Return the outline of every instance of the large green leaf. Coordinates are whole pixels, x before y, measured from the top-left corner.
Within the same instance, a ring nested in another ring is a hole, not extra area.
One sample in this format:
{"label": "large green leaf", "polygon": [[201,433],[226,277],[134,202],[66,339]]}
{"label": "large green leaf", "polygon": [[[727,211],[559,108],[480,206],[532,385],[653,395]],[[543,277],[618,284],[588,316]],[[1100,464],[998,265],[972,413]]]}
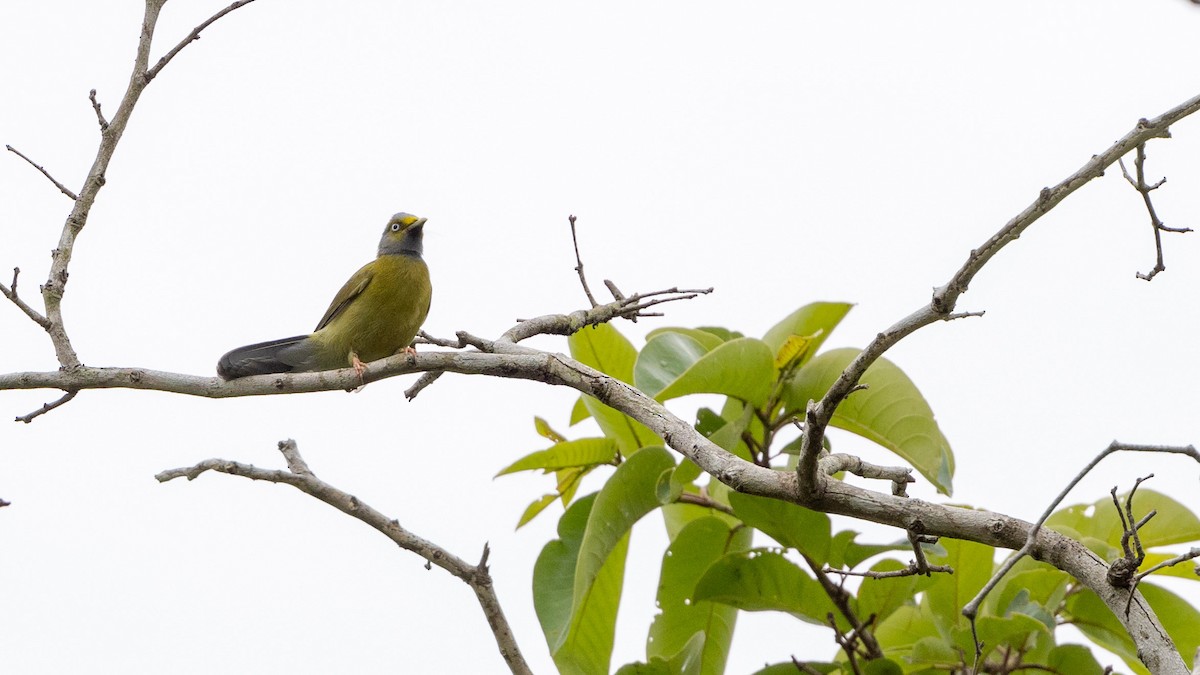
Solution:
{"label": "large green leaf", "polygon": [[[645,346],[638,355],[633,372],[634,386],[652,397],[662,391],[713,348],[705,345],[688,335],[674,332],[666,332],[648,340]],[[708,336],[719,346],[720,342],[713,336]]]}
{"label": "large green leaf", "polygon": [[859,533],[852,530],[844,530],[832,535],[828,560],[829,566],[836,568],[844,567],[852,569],[865,560],[878,554],[890,551],[901,551],[910,550],[911,544],[905,539],[892,544],[860,544],[855,540]]}
{"label": "large green leaf", "polygon": [[601,438],[587,438],[568,441],[558,443],[545,450],[536,451],[518,460],[499,472],[497,476],[530,470],[556,471],[562,469],[616,463],[616,444],[612,439],[605,437]]}
{"label": "large green leaf", "polygon": [[772,551],[754,550],[749,552],[727,554],[710,566],[696,586],[693,600],[700,601],[705,600],[727,604],[746,611],[779,611],[786,612],[806,622],[825,625],[829,614],[839,616],[832,602],[819,583],[782,555]]}
{"label": "large green leaf", "polygon": [[988,597],[985,607],[995,615],[1004,616],[1017,612],[1036,617],[1050,627],[1055,626],[1055,616],[1058,607],[1069,587],[1071,578],[1068,574],[1044,564],[1025,566],[1018,564],[1018,568],[1012,569]]}
{"label": "large green leaf", "polygon": [[887,656],[902,657],[907,656],[918,642],[925,639],[941,639],[932,614],[926,606],[903,605],[899,607],[888,617],[876,626],[875,636]]}
{"label": "large green leaf", "polygon": [[[1096,644],[1119,656],[1131,670],[1140,675],[1148,675],[1149,671],[1138,659],[1136,646],[1111,610],[1091,590],[1083,589],[1067,598],[1064,620],[1074,625],[1089,639]],[[1144,592],[1150,584],[1140,584],[1139,588]]]}
{"label": "large green leaf", "polygon": [[690,337],[704,346],[705,351],[709,351],[715,348],[726,340],[714,333],[708,330],[693,328],[669,327],[662,327],[650,331],[646,336],[647,342],[660,335],[668,333],[676,333]]}
{"label": "large green leaf", "polygon": [[701,343],[686,335],[669,332],[655,337],[648,342],[638,359],[634,371],[635,385],[661,401],[696,393],[716,393],[734,397],[760,407],[767,401],[774,378],[773,354],[766,344],[754,338],[742,338],[723,343],[709,352]]}
{"label": "large green leaf", "polygon": [[[603,671],[607,671],[611,653],[613,624],[620,593],[620,577],[614,584],[603,575],[613,556],[619,556],[623,563],[630,528],[640,518],[659,506],[655,489],[660,473],[674,467],[673,456],[663,447],[649,447],[633,453],[616,471],[597,495],[588,515],[579,548],[571,592],[572,602],[571,618],[562,649],[567,649],[572,663],[579,667],[590,666],[603,660]],[[603,604],[605,611],[597,613],[592,606],[598,603]],[[606,611],[611,603],[612,615]]]}
{"label": "large green leaf", "polygon": [[[895,364],[880,358],[864,374],[860,382],[869,388],[852,393],[835,411],[831,424],[871,440],[892,451],[908,462],[947,496],[952,491],[953,459],[949,445],[937,424],[931,409],[911,380]],[[846,348],[834,350],[819,355],[798,371],[785,386],[784,397],[788,412],[802,414],[809,400],[820,400],[860,350]]]}
{"label": "large green leaf", "polygon": [[701,638],[697,672],[707,674],[723,674],[733,634],[737,610],[727,605],[693,600],[692,595],[697,583],[711,564],[729,552],[748,549],[753,532],[748,528],[738,528],[732,532],[728,523],[716,517],[703,517],[691,522],[682,529],[664,554],[656,603],[661,611],[650,627],[646,650],[648,658],[671,659],[687,648],[698,634]]}
{"label": "large green leaf", "polygon": [[[608,323],[581,329],[567,338],[572,358],[628,384],[633,384],[633,367],[637,357],[637,352],[628,340]],[[661,440],[642,424],[591,397],[584,396],[584,405],[606,436],[615,440],[621,453],[627,455],[644,446],[661,444]],[[572,418],[577,416],[573,411]]]}
{"label": "large green leaf", "polygon": [[941,543],[945,550],[945,555],[929,555],[932,563],[952,566],[954,574],[941,574],[925,592],[925,596],[939,624],[947,631],[955,627],[966,627],[968,622],[961,612],[963,608],[989,580],[993,572],[995,548],[971,541],[943,539]]}
{"label": "large green leaf", "polygon": [[763,532],[784,546],[798,550],[818,565],[825,565],[828,560],[831,537],[830,519],[826,514],[814,511],[798,505],[774,499],[733,492],[728,496],[735,515],[748,525]]}
{"label": "large green leaf", "polygon": [[575,675],[603,675],[607,672],[612,650],[615,621],[621,591],[628,540],[624,538],[613,549],[604,565],[595,575],[591,590],[581,608],[572,606],[572,593],[578,558],[588,518],[597,496],[593,494],[580,499],[570,506],[559,521],[558,532],[560,538],[547,543],[535,564],[533,579],[534,605],[552,656],[560,672]]}
{"label": "large green leaf", "polygon": [[799,308],[767,331],[762,339],[776,354],[791,335],[814,337],[808,349],[809,356],[800,363],[806,362],[819,350],[820,346],[853,306],[849,303],[829,302],[814,302]]}

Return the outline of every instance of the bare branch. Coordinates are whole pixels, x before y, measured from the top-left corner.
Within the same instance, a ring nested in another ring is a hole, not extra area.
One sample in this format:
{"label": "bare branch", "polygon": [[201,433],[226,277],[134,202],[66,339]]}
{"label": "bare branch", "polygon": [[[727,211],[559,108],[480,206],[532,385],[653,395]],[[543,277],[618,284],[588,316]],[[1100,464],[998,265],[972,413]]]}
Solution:
{"label": "bare branch", "polygon": [[199,40],[201,32],[211,24],[233,11],[254,1],[255,0],[239,0],[219,11],[208,19],[194,28],[190,33],[158,61],[154,67],[145,72],[144,79],[147,83],[156,77],[161,71],[179,52],[192,42]]}
{"label": "bare branch", "polygon": [[1149,193],[1158,189],[1166,182],[1166,177],[1151,185],[1146,183],[1144,166],[1146,157],[1145,150],[1145,143],[1137,145],[1135,162],[1136,180],[1131,176],[1125,166],[1123,159],[1118,161],[1124,177],[1136,191],[1140,193],[1149,216],[1154,236],[1156,252],[1156,263],[1149,273],[1136,273],[1137,278],[1150,281],[1160,272],[1165,271],[1161,236],[1161,232],[1173,232],[1178,233],[1191,232],[1191,228],[1169,228],[1158,217]]}
{"label": "bare branch", "polygon": [[570,214],[568,218],[570,224],[572,239],[577,265],[575,268],[586,296],[592,308],[598,306],[598,304],[589,288],[584,272],[584,266],[581,260],[578,243],[576,227],[576,216]]}
{"label": "bare branch", "polygon": [[290,470],[270,470],[223,459],[209,459],[192,466],[163,471],[154,477],[161,483],[182,477],[193,480],[205,472],[212,471],[258,480],[289,485],[365,523],[386,536],[399,546],[424,558],[428,565],[436,565],[463,581],[474,591],[497,642],[501,655],[513,673],[525,675],[532,672],[525,661],[497,598],[487,566],[488,550],[486,544],[480,565],[471,565],[443,548],[412,533],[357,498],[317,478],[311,471],[301,456],[294,440],[289,439],[278,443]]}
{"label": "bare branch", "polygon": [[42,405],[39,409],[25,415],[16,417],[14,421],[28,424],[34,419],[49,412],[50,411],[63,405],[72,400],[79,392],[73,390],[67,392],[54,402]]}
{"label": "bare branch", "polygon": [[817,461],[826,429],[836,409],[869,367],[897,342],[924,326],[953,316],[959,297],[966,292],[975,275],[1003,248],[1018,238],[1030,226],[1082,186],[1103,174],[1105,169],[1135,148],[1151,139],[1169,137],[1170,125],[1200,110],[1200,96],[1196,96],[1151,120],[1141,119],[1132,130],[1102,153],[1094,156],[1079,169],[1052,188],[1044,188],[1033,202],[979,247],[971,251],[967,259],[947,283],[935,290],[929,304],[917,310],[880,333],[846,368],[820,401],[807,410],[805,423],[806,429],[796,473],[801,488],[810,499],[819,499],[820,492],[829,482],[818,479]]}
{"label": "bare branch", "polygon": [[42,166],[38,164],[12,146],[6,144],[6,149],[23,159],[41,173],[49,180],[64,194],[73,200],[77,200],[77,196],[63,184],[56,179]]}

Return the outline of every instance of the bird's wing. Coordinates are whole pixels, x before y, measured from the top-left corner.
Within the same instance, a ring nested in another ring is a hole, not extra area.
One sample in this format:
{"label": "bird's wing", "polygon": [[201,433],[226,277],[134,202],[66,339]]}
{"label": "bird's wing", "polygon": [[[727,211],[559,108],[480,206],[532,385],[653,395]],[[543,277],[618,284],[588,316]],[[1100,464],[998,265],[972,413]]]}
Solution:
{"label": "bird's wing", "polygon": [[326,326],[345,310],[367,287],[373,279],[372,265],[368,264],[358,270],[343,286],[336,295],[315,329],[319,331]]}

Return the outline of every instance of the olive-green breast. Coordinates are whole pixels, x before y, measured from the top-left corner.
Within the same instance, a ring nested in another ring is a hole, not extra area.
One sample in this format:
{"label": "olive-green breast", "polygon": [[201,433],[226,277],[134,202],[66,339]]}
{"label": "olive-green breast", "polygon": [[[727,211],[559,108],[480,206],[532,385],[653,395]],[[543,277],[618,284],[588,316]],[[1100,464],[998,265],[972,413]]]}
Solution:
{"label": "olive-green breast", "polygon": [[389,356],[409,346],[427,316],[431,300],[431,284],[427,265],[417,254],[388,254],[379,257],[356,272],[339,293],[319,328],[311,337],[319,346],[311,361],[303,365],[315,370],[342,368],[350,364],[350,352],[356,353],[361,361],[368,362]]}

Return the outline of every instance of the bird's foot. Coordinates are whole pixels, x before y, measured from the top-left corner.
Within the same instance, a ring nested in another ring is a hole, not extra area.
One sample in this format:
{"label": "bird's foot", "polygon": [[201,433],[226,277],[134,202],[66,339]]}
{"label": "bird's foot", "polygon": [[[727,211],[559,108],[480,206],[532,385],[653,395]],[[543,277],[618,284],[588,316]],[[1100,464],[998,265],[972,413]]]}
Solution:
{"label": "bird's foot", "polygon": [[367,364],[361,361],[356,353],[351,352],[350,356],[351,360],[351,365],[360,380],[360,386],[358,389],[365,387],[364,375],[368,368]]}

